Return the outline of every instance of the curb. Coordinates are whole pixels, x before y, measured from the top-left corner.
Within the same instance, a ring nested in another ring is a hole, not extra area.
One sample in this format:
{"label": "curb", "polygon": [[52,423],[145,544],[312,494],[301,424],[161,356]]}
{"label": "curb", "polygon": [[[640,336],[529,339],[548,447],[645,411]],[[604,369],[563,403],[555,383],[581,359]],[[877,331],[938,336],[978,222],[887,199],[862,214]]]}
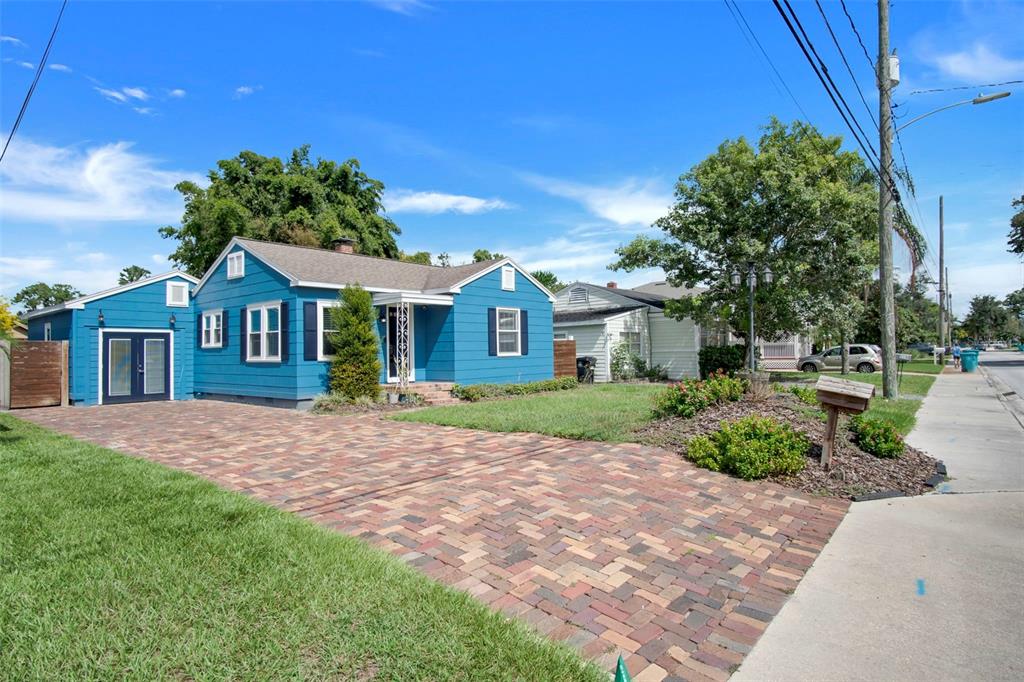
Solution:
{"label": "curb", "polygon": [[997,377],[992,375],[983,365],[979,363],[979,370],[986,381],[995,391],[995,396],[1007,411],[1018,423],[1024,429],[1024,397],[1020,396],[1010,387]]}
{"label": "curb", "polygon": [[[901,491],[897,490],[883,490],[865,494],[850,496],[851,501],[858,502],[872,501],[900,497],[907,497],[907,495]],[[924,486],[934,489],[940,484],[946,482],[947,478],[947,468],[943,461],[936,461],[935,473],[924,482]]]}

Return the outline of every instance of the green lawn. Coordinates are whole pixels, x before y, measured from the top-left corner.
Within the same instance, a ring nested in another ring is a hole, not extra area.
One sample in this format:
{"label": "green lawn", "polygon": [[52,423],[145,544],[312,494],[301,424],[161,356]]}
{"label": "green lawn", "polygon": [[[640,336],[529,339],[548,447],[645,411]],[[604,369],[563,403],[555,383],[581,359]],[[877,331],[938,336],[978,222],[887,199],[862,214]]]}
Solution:
{"label": "green lawn", "polygon": [[916,421],[916,413],[921,404],[921,400],[913,398],[902,398],[894,400],[887,400],[877,396],[871,400],[870,406],[865,415],[869,417],[881,418],[890,421],[902,435],[906,435],[911,431]]}
{"label": "green lawn", "polygon": [[940,374],[943,368],[943,365],[936,364],[929,360],[915,360],[910,362],[903,364],[903,370],[907,372],[914,372],[930,374]]}
{"label": "green lawn", "polygon": [[[904,374],[900,382],[900,394],[910,396],[925,396],[936,379],[932,376],[927,376]],[[825,376],[832,376],[872,384],[880,390],[882,386],[882,372],[864,373],[852,373],[844,377],[838,373],[830,372]],[[818,373],[788,371],[783,373],[788,379],[815,382],[822,375]]]}
{"label": "green lawn", "polygon": [[448,589],[360,540],[335,533],[180,472],[61,436],[0,414],[0,679],[162,679],[603,680],[608,676],[585,663],[567,648],[548,642],[461,593]]}
{"label": "green lawn", "polygon": [[429,408],[395,414],[393,419],[502,432],[534,432],[567,438],[606,441],[627,441],[631,432],[651,420],[652,398],[663,386],[647,384],[600,384],[582,386],[578,389],[537,394],[516,398],[493,400]]}

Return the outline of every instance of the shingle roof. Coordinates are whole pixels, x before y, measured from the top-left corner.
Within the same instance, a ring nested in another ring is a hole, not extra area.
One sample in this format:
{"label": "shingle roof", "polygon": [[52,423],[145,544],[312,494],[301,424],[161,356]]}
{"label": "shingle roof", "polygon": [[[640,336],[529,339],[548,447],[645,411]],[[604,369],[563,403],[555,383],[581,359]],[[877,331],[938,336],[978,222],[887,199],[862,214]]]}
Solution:
{"label": "shingle roof", "polygon": [[654,281],[634,288],[633,291],[648,294],[657,295],[667,299],[676,299],[686,296],[693,296],[702,293],[707,290],[707,287],[695,287],[691,288],[677,287],[672,286],[666,280]]}
{"label": "shingle roof", "polygon": [[331,250],[267,242],[237,237],[237,241],[262,260],[300,281],[339,285],[358,284],[365,287],[418,291],[449,288],[469,277],[494,265],[498,259],[451,267],[432,266],[356,254],[341,253]]}
{"label": "shingle roof", "polygon": [[577,322],[592,320],[599,320],[611,316],[638,309],[642,307],[640,304],[633,306],[623,306],[617,307],[575,311],[555,312],[553,316],[553,322],[556,324],[560,323]]}

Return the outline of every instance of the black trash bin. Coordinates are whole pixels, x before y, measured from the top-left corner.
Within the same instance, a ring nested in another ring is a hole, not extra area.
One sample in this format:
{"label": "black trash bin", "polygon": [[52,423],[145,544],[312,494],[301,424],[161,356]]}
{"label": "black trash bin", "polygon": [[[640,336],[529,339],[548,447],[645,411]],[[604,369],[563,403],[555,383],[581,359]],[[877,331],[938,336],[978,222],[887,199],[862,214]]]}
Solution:
{"label": "black trash bin", "polygon": [[594,383],[594,371],[596,367],[596,357],[592,356],[580,356],[576,358],[577,376],[580,383]]}

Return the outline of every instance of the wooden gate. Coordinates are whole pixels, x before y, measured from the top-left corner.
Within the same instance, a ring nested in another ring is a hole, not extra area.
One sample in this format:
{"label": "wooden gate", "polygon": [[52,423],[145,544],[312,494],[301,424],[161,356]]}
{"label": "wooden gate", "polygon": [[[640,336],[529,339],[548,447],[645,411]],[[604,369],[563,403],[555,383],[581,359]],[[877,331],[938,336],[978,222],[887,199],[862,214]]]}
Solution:
{"label": "wooden gate", "polygon": [[555,377],[568,377],[577,375],[576,362],[576,341],[571,340],[554,340],[554,373]]}
{"label": "wooden gate", "polygon": [[4,352],[0,351],[0,407],[11,409],[60,405],[68,405],[68,341],[17,341]]}

